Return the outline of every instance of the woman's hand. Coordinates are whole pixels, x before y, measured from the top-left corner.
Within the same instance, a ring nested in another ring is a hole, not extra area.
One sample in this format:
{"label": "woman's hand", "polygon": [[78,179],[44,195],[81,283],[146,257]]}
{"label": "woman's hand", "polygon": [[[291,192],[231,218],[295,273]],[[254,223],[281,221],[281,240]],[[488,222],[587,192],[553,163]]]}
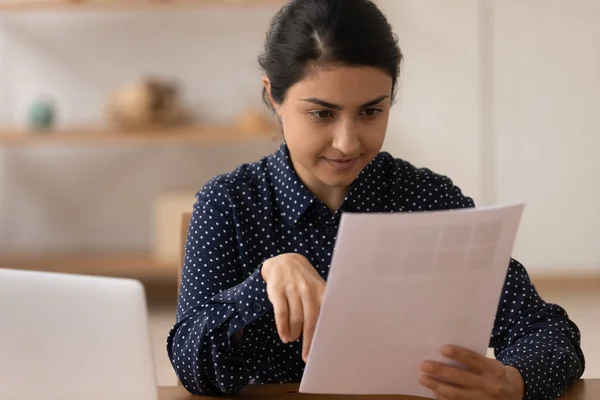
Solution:
{"label": "woman's hand", "polygon": [[264,262],[261,271],[261,275],[266,283],[268,297],[274,308],[275,320],[279,336],[284,343],[296,341],[303,335],[303,347],[302,356],[305,363],[307,359],[320,310],[325,289],[325,281],[305,257],[295,253],[288,253],[271,258]]}
{"label": "woman's hand", "polygon": [[435,362],[428,361],[423,363],[421,369],[427,375],[421,375],[420,383],[434,392],[438,399],[449,400],[522,400],[524,396],[524,383],[520,373],[517,369],[504,365],[500,362],[486,357],[464,348],[453,346],[446,346],[442,351],[443,355],[458,362],[468,369],[463,369]]}

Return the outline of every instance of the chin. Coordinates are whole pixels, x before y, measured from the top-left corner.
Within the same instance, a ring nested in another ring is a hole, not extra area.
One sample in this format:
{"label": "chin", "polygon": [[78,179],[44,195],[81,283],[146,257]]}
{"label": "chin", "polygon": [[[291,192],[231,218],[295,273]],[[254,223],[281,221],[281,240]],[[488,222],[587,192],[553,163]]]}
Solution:
{"label": "chin", "polygon": [[321,182],[328,186],[333,187],[347,187],[351,185],[358,176],[355,172],[354,174],[347,174],[344,176],[333,176],[329,174],[320,177]]}
{"label": "chin", "polygon": [[366,165],[363,160],[360,160],[358,165],[356,165],[352,168],[347,170],[335,170],[327,162],[322,162],[319,167],[315,170],[317,178],[324,184],[330,187],[337,187],[337,188],[350,186],[357,178]]}

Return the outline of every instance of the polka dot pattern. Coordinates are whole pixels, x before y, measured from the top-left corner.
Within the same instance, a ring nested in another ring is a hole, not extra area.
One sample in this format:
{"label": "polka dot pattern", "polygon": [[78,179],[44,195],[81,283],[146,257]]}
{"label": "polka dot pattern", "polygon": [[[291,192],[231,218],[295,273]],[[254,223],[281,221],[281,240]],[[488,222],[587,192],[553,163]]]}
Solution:
{"label": "polka dot pattern", "polygon": [[[204,395],[235,393],[249,383],[275,383],[300,382],[304,368],[301,353],[301,340],[283,345],[277,335],[273,312],[260,271],[263,261],[279,254],[293,252],[304,255],[325,280],[328,274],[341,214],[345,212],[412,212],[473,207],[475,203],[447,178],[424,168],[417,168],[384,152],[380,153],[360,174],[351,186],[347,197],[334,214],[304,186],[291,166],[285,142],[275,153],[254,163],[242,165],[232,172],[212,178],[198,194],[188,232],[176,322],[167,339],[167,351],[179,379],[190,393]],[[584,364],[578,329],[559,306],[545,303],[538,295],[522,265],[512,259],[509,269],[490,342],[499,360],[518,369],[524,378],[528,399],[551,398],[563,392],[569,383],[581,376]]]}
{"label": "polka dot pattern", "polygon": [[499,305],[490,344],[494,349],[496,358],[504,364],[513,366],[520,371],[525,383],[525,399],[553,399],[561,396],[569,385],[583,374],[585,359],[580,347],[581,339],[579,329],[569,318],[565,310],[557,305],[544,302],[540,297],[532,284],[524,267],[515,260],[511,260]]}

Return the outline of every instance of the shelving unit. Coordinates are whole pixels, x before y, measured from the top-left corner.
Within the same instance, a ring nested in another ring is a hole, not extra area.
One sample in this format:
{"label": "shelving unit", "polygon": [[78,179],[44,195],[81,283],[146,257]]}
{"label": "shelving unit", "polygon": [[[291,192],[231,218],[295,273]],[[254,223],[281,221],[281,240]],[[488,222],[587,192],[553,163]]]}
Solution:
{"label": "shelving unit", "polygon": [[97,145],[137,143],[146,144],[168,144],[186,143],[204,145],[217,145],[264,140],[268,140],[275,137],[275,132],[253,133],[243,133],[235,126],[210,126],[196,125],[159,129],[144,129],[128,130],[108,127],[104,128],[98,127],[88,127],[61,129],[46,131],[30,131],[19,129],[0,129],[0,146],[26,146],[48,144],[64,144]]}
{"label": "shelving unit", "polygon": [[89,10],[133,10],[172,9],[198,9],[212,7],[249,7],[272,6],[280,6],[286,2],[286,0],[44,0],[0,0],[0,12],[5,11],[48,11],[57,10],[66,11]]}
{"label": "shelving unit", "polygon": [[125,252],[123,253],[90,253],[72,254],[48,253],[38,254],[0,254],[0,268],[16,269],[79,274],[101,276],[120,277],[137,279],[146,283],[165,283],[176,284],[178,267],[176,263],[166,263],[158,261],[149,254],[141,252]]}
{"label": "shelving unit", "polygon": [[[138,145],[175,145],[180,144],[206,146],[272,140],[277,140],[274,132],[254,133],[243,133],[235,126],[218,126],[197,125],[163,129],[127,130],[112,128],[75,128],[37,132],[36,131],[0,129],[0,147],[62,145],[96,146],[133,144]],[[178,263],[161,261],[152,252],[126,252],[94,253],[0,253],[0,268],[18,269],[128,278],[140,280],[148,286],[164,288],[174,286],[177,281]]]}
{"label": "shelving unit", "polygon": [[[275,130],[256,133],[246,132],[232,122],[232,125],[185,125],[166,128],[124,129],[112,126],[79,126],[53,129],[46,131],[35,131],[14,127],[0,127],[0,147],[62,146],[67,145],[87,146],[124,145],[179,145],[208,146],[251,143],[261,141],[277,140]],[[6,268],[117,277],[132,278],[157,287],[165,287],[173,289],[177,282],[178,263],[161,261],[150,251],[132,251],[89,253],[38,253],[32,252],[0,253],[0,268]],[[101,12],[118,11],[131,12],[247,8],[272,7],[277,9],[289,0],[0,0],[0,16],[27,13],[42,13]]]}

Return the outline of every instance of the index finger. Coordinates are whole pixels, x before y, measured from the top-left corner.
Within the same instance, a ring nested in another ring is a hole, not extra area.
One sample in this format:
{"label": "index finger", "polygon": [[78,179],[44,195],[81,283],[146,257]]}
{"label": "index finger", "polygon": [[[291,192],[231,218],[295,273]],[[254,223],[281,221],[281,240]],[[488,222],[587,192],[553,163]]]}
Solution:
{"label": "index finger", "polygon": [[473,370],[482,372],[486,370],[487,363],[487,359],[486,357],[471,350],[460,346],[447,345],[442,348],[442,354],[450,359],[454,360]]}
{"label": "index finger", "polygon": [[316,299],[310,296],[305,296],[307,297],[303,299],[304,313],[303,341],[302,358],[306,363],[308,356],[310,349],[320,311],[320,299]]}
{"label": "index finger", "polygon": [[268,297],[273,306],[274,313],[276,326],[278,333],[281,339],[284,343],[288,342],[290,337],[289,314],[289,308],[288,304],[287,299],[282,291],[271,290],[271,292],[267,286],[267,291]]}

